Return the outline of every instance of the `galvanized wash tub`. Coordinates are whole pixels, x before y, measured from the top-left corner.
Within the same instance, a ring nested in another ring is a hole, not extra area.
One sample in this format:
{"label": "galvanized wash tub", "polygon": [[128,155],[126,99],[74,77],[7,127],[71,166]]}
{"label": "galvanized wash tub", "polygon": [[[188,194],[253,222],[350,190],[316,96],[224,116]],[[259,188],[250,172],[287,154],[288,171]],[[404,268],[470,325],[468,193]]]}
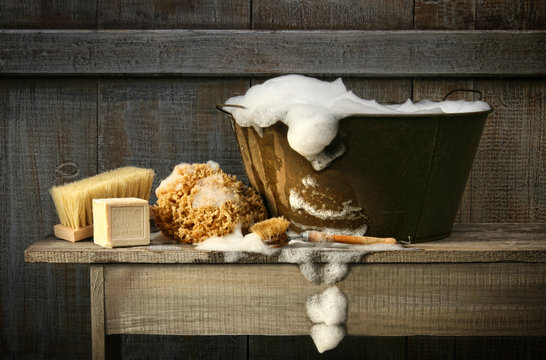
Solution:
{"label": "galvanized wash tub", "polygon": [[491,110],[479,112],[448,114],[359,115],[345,118],[340,121],[337,136],[329,147],[334,149],[344,145],[345,153],[324,170],[316,171],[307,160],[290,147],[286,139],[287,127],[281,122],[265,129],[262,137],[252,128],[243,128],[232,122],[248,178],[252,186],[262,195],[271,216],[283,216],[291,222],[291,230],[299,232],[309,229],[318,229],[334,232],[360,232],[367,227],[366,235],[392,237],[403,241],[420,242],[444,238],[451,234],[452,228],[479,143],[486,119]]}

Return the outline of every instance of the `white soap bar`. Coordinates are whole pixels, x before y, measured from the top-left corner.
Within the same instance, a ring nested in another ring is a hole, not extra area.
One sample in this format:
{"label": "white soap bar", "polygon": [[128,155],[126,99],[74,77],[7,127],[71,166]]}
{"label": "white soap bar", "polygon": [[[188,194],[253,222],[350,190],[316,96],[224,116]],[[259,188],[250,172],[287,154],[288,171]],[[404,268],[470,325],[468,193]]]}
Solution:
{"label": "white soap bar", "polygon": [[110,248],[116,247],[133,246],[149,245],[150,241],[149,206],[146,200],[135,198],[111,198],[107,199],[93,199],[93,228],[94,242],[99,245]]}

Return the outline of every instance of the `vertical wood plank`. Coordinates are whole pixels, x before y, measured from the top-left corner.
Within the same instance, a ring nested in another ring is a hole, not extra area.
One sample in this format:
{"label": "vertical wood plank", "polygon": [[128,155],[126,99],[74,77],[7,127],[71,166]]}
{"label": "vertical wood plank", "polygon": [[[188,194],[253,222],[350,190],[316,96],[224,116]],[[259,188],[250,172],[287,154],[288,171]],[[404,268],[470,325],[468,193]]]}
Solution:
{"label": "vertical wood plank", "polygon": [[90,266],[90,290],[91,330],[92,360],[113,359],[121,359],[121,335],[107,335],[105,324],[105,303],[104,265],[94,264]]}
{"label": "vertical wood plank", "polygon": [[455,0],[451,1],[439,0],[435,1],[423,0],[416,0],[414,14],[414,28],[422,30],[428,29],[447,30],[470,30],[474,29],[475,15],[475,0]]}
{"label": "vertical wood plank", "polygon": [[97,9],[97,5],[95,1],[81,0],[50,1],[36,0],[4,0],[0,2],[0,28],[8,29],[23,28],[27,29],[31,28],[36,29],[44,28],[51,29],[91,29],[96,28]]}
{"label": "vertical wood plank", "polygon": [[58,221],[49,192],[50,187],[96,173],[96,79],[42,78],[38,79],[22,78],[0,78],[0,159],[3,172],[0,178],[0,259],[2,291],[0,303],[2,316],[1,337],[7,348],[6,352],[13,358],[32,358],[38,356],[53,358],[80,358],[89,353],[89,325],[88,267],[73,265],[58,266],[25,264],[23,255],[24,249],[52,231],[53,225]]}
{"label": "vertical wood plank", "polygon": [[92,350],[92,360],[102,360],[106,358],[106,337],[105,320],[104,297],[104,278],[103,265],[90,265],[90,281],[91,315]]}
{"label": "vertical wood plank", "polygon": [[499,30],[503,29],[526,30],[542,30],[546,29],[546,2],[542,0],[528,0],[522,1],[500,0],[476,0],[476,29],[490,30],[491,29]]}
{"label": "vertical wood plank", "polygon": [[248,359],[261,359],[266,360],[283,359],[288,360],[333,359],[402,359],[406,358],[405,346],[400,346],[400,343],[405,343],[405,337],[380,337],[348,336],[344,338],[336,348],[321,354],[317,351],[312,339],[310,336],[296,336],[292,337],[284,336],[251,336],[249,343],[249,354]]}
{"label": "vertical wood plank", "polygon": [[223,170],[242,179],[246,178],[235,138],[227,116],[216,109],[215,104],[222,103],[234,94],[245,92],[249,81],[242,79],[215,80],[211,79],[145,78],[143,79],[104,79],[100,81],[99,90],[99,166],[101,170],[110,169],[128,164],[145,167],[151,167],[157,171],[153,189],[171,172],[174,166],[182,162],[192,163],[212,160],[218,162]]}
{"label": "vertical wood plank", "polygon": [[364,99],[373,99],[380,103],[401,103],[412,97],[412,80],[409,78],[394,78],[390,79],[382,78],[344,78],[343,80],[348,90],[350,90],[358,96]]}
{"label": "vertical wood plank", "polygon": [[220,1],[208,0],[197,1],[168,0],[98,0],[99,14],[99,29],[169,29],[180,28],[219,29],[248,29],[250,25],[250,2],[246,0]]}
{"label": "vertical wood plank", "polygon": [[357,2],[349,0],[337,1],[322,0],[314,1],[286,0],[277,1],[256,0],[252,2],[252,29],[259,29],[329,29],[376,30],[411,29],[413,24],[413,2],[409,0],[398,1],[394,0],[384,1],[377,0],[373,1],[361,1]]}
{"label": "vertical wood plank", "polygon": [[[546,136],[546,128],[542,114],[546,111],[546,96],[542,90],[545,85],[544,80],[534,79],[511,79],[507,80],[497,79],[416,79],[414,83],[414,99],[440,99],[447,90],[455,88],[474,88],[482,91],[485,99],[495,110],[488,117],[475,162],[464,193],[457,221],[464,222],[542,222],[546,217],[544,191],[546,180],[546,148],[544,143]],[[453,99],[461,98],[472,99],[469,95],[454,95]]]}
{"label": "vertical wood plank", "polygon": [[494,112],[489,116],[471,175],[470,186],[472,209],[469,218],[470,222],[542,222],[546,220],[546,143],[546,127],[544,117],[546,110],[546,93],[543,89],[546,85],[546,81],[537,79],[512,79],[508,80],[478,79],[473,82],[475,87],[484,91],[485,100],[492,105]]}
{"label": "vertical wood plank", "polygon": [[161,335],[152,336],[142,335],[124,335],[122,338],[123,360],[155,359],[168,360],[188,359],[235,360],[246,359],[247,353],[247,336],[183,336]]}
{"label": "vertical wood plank", "polygon": [[522,360],[526,360],[526,337],[456,337],[455,340],[454,360],[465,359],[501,359]]}
{"label": "vertical wood plank", "polygon": [[407,360],[433,360],[437,359],[450,360],[454,359],[454,353],[455,337],[445,337],[423,336],[413,336],[407,338]]}
{"label": "vertical wood plank", "polygon": [[526,360],[543,360],[546,356],[546,337],[540,337],[526,337],[527,343],[526,356]]}

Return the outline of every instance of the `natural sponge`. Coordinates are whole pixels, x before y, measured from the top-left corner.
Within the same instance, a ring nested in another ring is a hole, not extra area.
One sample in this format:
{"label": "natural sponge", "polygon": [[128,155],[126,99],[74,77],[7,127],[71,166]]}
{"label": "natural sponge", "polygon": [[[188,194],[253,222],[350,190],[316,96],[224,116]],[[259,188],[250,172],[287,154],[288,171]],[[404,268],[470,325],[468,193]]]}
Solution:
{"label": "natural sponge", "polygon": [[156,190],[157,203],[153,208],[154,219],[157,227],[164,233],[178,241],[189,243],[199,242],[214,236],[222,236],[233,232],[237,224],[241,224],[244,231],[257,222],[267,218],[267,211],[260,196],[251,188],[247,187],[233,176],[224,173],[215,162],[210,161],[205,164],[190,164],[184,163],[177,165],[169,176],[163,180]]}

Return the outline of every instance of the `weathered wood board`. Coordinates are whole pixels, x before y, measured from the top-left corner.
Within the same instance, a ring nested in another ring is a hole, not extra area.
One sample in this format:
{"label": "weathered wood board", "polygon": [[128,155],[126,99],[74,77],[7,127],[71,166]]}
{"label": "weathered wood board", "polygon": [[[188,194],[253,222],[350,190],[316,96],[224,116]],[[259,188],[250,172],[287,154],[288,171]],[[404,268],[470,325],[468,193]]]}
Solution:
{"label": "weathered wood board", "polygon": [[[129,164],[137,166],[152,168],[156,171],[153,188],[157,187],[160,181],[168,176],[178,163],[202,163],[212,160],[220,164],[223,170],[245,181],[246,177],[241,161],[235,138],[228,118],[216,109],[215,104],[222,103],[233,94],[245,92],[249,86],[249,81],[241,78],[227,79],[187,78],[162,78],[113,79],[105,78],[100,79],[98,93],[98,162],[99,172]],[[156,195],[152,194],[152,203]]]}
{"label": "weathered wood board", "polygon": [[[467,263],[514,262],[535,263],[546,262],[546,224],[530,224],[522,226],[515,224],[489,224],[475,225],[457,224],[453,235],[447,239],[407,246],[407,250],[372,252],[352,261],[358,263]],[[109,249],[98,246],[91,241],[84,241],[73,243],[57,239],[51,236],[32,245],[25,251],[25,259],[29,262],[73,263],[155,263],[159,264],[186,263],[202,263],[215,264],[232,263],[230,257],[221,252],[196,251],[192,245],[177,243],[161,234],[157,234],[152,238],[150,246],[145,246]],[[271,256],[241,252],[237,258],[237,263],[263,264],[271,264],[286,263],[281,255],[285,248],[281,248],[278,254]],[[313,257],[317,262],[327,262],[329,252],[336,250],[315,250]]]}
{"label": "weathered wood board", "polygon": [[[338,285],[348,298],[347,333],[351,335],[384,336],[441,335],[546,335],[546,268],[545,264],[498,264],[389,264],[351,265],[349,275]],[[211,335],[218,334],[298,335],[308,334],[311,324],[304,307],[307,298],[324,290],[328,285],[313,285],[304,278],[297,265],[205,265],[120,265],[104,266],[106,333]]]}
{"label": "weathered wood board", "polygon": [[79,32],[56,30],[33,31],[23,30],[2,30],[0,34],[0,42],[6,45],[0,49],[0,72],[6,74],[120,75],[124,74],[143,75],[243,76],[297,73],[316,75],[332,74],[376,77],[381,76],[524,76],[546,76],[546,61],[543,50],[546,46],[546,31],[476,31],[472,32],[452,31],[448,32],[426,31],[279,31],[275,32],[259,31],[228,30],[84,31]]}
{"label": "weathered wood board", "polygon": [[102,29],[169,29],[174,28],[178,29],[185,28],[216,29],[248,29],[250,25],[250,5],[248,0],[215,1],[211,0],[190,1],[168,0],[159,1],[149,0],[98,0],[97,5],[99,13],[97,28]]}
{"label": "weathered wood board", "polygon": [[357,2],[349,0],[336,1],[318,0],[312,2],[283,0],[277,1],[258,0],[252,2],[252,29],[260,30],[291,29],[295,30],[326,29],[391,30],[411,29],[413,25],[412,17],[413,9],[413,2],[409,0],[369,1],[363,1]]}
{"label": "weathered wood board", "polygon": [[[2,284],[0,294],[1,332],[0,353],[15,352],[14,357],[29,358],[44,354],[60,358],[80,358],[89,352],[89,305],[88,290],[89,272],[87,267],[70,264],[54,267],[41,264],[25,264],[22,256],[26,247],[52,231],[57,219],[48,189],[78,177],[96,174],[97,133],[96,122],[96,79],[50,78],[0,78],[0,156],[2,167],[0,179],[0,260],[0,280]],[[43,336],[48,333],[48,341],[36,341]]]}
{"label": "weathered wood board", "polygon": [[[160,100],[159,88],[170,81],[143,78],[130,72],[133,66],[125,57],[116,78],[83,78],[89,74],[77,71],[96,55],[83,52],[73,55],[72,63],[60,65],[67,77],[52,78],[47,59],[56,55],[44,53],[53,49],[40,47],[27,30],[62,29],[76,34],[80,30],[174,29],[347,30],[546,30],[546,3],[542,0],[514,1],[510,0],[398,1],[373,0],[359,3],[348,1],[211,1],[147,0],[81,1],[4,0],[0,2],[0,29],[25,29],[11,48],[28,67],[20,67],[14,78],[0,69],[0,155],[3,174],[1,178],[0,261],[2,271],[0,354],[9,359],[32,358],[87,358],[90,353],[88,274],[87,265],[67,265],[23,264],[22,254],[26,247],[49,232],[56,219],[47,191],[50,186],[79,177],[93,174],[109,165],[126,161],[165,166],[155,170],[165,175],[174,164],[162,164],[163,159],[178,159],[180,154],[194,159],[223,153],[220,147],[198,145],[196,152],[163,153],[184,148],[177,139],[153,153],[158,159],[139,160],[149,142],[143,137],[153,123],[177,129],[178,124],[169,109],[204,109],[191,106],[192,85],[180,85],[189,78],[175,78],[166,88],[188,91],[180,108],[174,99]],[[332,77],[341,75],[357,94],[387,102],[399,102],[418,94],[439,100],[450,86],[471,84],[485,86],[495,108],[464,197],[458,221],[510,221],[545,222],[544,188],[544,83],[531,72],[526,78],[480,79],[458,74],[455,68],[449,78],[413,80],[413,74],[382,80],[353,75],[338,73],[320,74]],[[544,359],[545,337],[413,337],[349,337],[334,351],[324,354],[321,358],[481,358]],[[269,358],[313,359],[318,355],[309,337],[193,337],[132,335],[121,337],[123,359],[200,357]],[[118,91],[130,93],[133,86],[141,89],[151,83],[150,100],[125,98],[117,102],[118,108],[127,105],[128,130],[115,129],[116,116],[110,115],[96,83],[105,84],[111,102]],[[114,153],[98,153],[103,136],[116,133],[127,137],[129,144],[123,158]],[[99,126],[99,116],[104,130],[89,130],[90,141],[75,130],[84,122]],[[257,56],[250,50],[249,55],[260,60],[255,66],[268,67],[268,59],[283,62],[276,57]],[[230,155],[218,155],[239,172],[243,165]],[[218,79],[206,73],[201,81],[218,86]],[[499,99],[514,97],[507,105],[499,106]],[[160,107],[152,111],[144,111],[157,100]],[[0,44],[0,53],[9,48],[3,38]],[[113,42],[122,52],[126,42]],[[246,56],[230,60],[237,62],[249,61]],[[535,53],[545,58],[543,45]],[[227,63],[233,51],[222,53]],[[303,71],[285,66],[283,72]],[[502,61],[511,49],[507,48],[499,57]],[[544,76],[544,64],[535,70]],[[480,73],[490,70],[485,62]],[[81,85],[90,87],[84,91],[76,90]],[[397,63],[385,61],[387,69]],[[236,79],[249,74],[232,74]],[[224,146],[232,141],[218,140]],[[0,55],[0,68],[5,65]],[[236,154],[230,147],[226,153]],[[216,126],[204,125],[203,130]]]}

